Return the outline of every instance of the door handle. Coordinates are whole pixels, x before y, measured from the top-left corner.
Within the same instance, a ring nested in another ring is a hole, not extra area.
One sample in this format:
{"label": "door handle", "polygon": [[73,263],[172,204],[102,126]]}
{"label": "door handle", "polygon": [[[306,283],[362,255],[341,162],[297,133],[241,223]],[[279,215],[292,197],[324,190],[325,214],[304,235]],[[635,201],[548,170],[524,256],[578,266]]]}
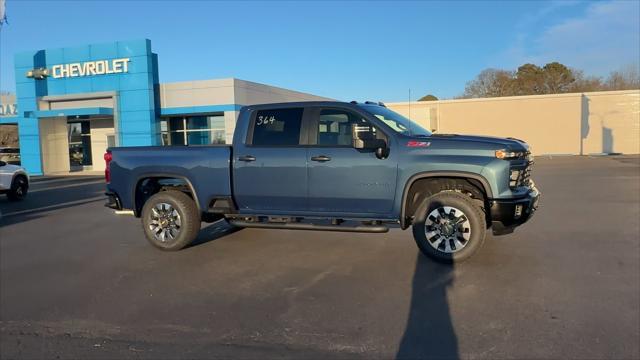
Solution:
{"label": "door handle", "polygon": [[240,161],[249,162],[255,161],[257,159],[254,156],[250,155],[246,155],[245,156],[241,156],[237,159]]}
{"label": "door handle", "polygon": [[317,156],[311,157],[312,162],[313,161],[322,162],[330,161],[331,159],[331,157],[323,155],[319,155],[321,156]]}

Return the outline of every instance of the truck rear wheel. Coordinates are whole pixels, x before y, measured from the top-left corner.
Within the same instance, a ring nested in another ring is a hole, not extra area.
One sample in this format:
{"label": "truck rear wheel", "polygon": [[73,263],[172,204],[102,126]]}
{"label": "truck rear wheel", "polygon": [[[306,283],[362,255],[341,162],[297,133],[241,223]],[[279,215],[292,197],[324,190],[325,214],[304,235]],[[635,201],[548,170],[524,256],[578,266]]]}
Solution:
{"label": "truck rear wheel", "polygon": [[482,209],[467,195],[455,192],[445,191],[433,195],[427,198],[417,210],[413,222],[413,232],[414,238],[422,253],[435,260],[448,263],[458,262],[466,260],[482,247],[486,234],[486,222]]}
{"label": "truck rear wheel", "polygon": [[141,213],[143,227],[146,237],[151,244],[163,250],[172,251],[180,250],[191,243],[197,236],[199,232],[201,221],[197,207],[193,199],[182,192],[170,190],[172,191],[162,191],[150,197],[145,203]]}

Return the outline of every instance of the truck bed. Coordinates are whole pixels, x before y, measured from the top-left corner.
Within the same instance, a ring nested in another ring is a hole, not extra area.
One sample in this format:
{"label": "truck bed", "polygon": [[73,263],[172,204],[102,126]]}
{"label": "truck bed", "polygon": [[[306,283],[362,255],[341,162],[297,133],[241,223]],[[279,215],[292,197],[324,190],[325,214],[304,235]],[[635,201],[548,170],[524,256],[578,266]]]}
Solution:
{"label": "truck bed", "polygon": [[108,149],[112,152],[111,173],[111,188],[118,189],[120,200],[124,208],[134,209],[135,191],[138,184],[147,177],[163,177],[183,179],[188,183],[195,195],[198,204],[202,210],[206,209],[211,198],[215,196],[231,196],[230,167],[232,150],[231,146],[221,145],[209,145],[207,146],[161,146],[139,147],[116,147]]}

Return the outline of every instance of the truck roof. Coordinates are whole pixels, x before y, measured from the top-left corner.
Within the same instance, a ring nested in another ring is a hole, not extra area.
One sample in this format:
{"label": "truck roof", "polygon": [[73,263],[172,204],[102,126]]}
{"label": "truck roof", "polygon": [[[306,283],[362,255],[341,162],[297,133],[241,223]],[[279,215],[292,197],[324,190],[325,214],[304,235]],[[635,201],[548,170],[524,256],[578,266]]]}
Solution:
{"label": "truck roof", "polygon": [[366,101],[362,103],[359,103],[355,101],[348,102],[340,101],[302,101],[298,102],[271,103],[248,105],[242,108],[255,109],[265,109],[274,108],[295,107],[318,106],[331,106],[354,107],[359,107],[363,105],[370,105],[385,106],[382,102],[378,102]]}

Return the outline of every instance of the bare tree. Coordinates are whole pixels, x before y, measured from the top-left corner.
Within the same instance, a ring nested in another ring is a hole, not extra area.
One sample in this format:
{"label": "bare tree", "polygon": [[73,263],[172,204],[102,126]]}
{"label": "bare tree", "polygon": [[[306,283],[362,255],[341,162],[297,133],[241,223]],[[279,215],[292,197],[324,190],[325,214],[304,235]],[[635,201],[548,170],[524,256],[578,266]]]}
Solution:
{"label": "bare tree", "polygon": [[496,97],[503,96],[508,96],[512,94],[513,78],[513,72],[497,69],[485,69],[473,80],[468,82],[465,87],[464,98]]}
{"label": "bare tree", "polygon": [[572,69],[571,70],[575,80],[568,88],[567,92],[585,92],[602,91],[607,89],[606,85],[603,82],[602,78],[594,76],[586,76],[582,70]]}
{"label": "bare tree", "polygon": [[611,72],[606,81],[606,85],[609,90],[621,90],[640,89],[640,73],[638,70],[638,64],[630,64],[620,69],[620,70]]}

